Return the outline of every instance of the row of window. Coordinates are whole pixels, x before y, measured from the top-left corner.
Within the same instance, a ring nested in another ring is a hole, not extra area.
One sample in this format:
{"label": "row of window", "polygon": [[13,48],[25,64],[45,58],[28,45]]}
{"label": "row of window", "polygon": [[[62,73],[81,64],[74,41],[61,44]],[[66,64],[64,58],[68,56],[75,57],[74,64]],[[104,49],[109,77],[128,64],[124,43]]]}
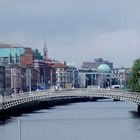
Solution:
{"label": "row of window", "polygon": [[12,58],[6,57],[2,57],[4,58],[0,58],[0,62],[7,63],[15,63],[16,60],[16,63],[19,63],[20,58],[18,57],[14,58],[16,57],[10,57]]}

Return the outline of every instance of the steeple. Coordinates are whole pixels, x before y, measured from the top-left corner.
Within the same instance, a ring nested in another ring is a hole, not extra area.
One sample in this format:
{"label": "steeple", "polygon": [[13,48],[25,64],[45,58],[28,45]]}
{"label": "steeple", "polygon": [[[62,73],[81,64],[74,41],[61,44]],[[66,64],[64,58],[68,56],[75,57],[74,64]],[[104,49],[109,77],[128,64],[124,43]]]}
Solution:
{"label": "steeple", "polygon": [[48,49],[46,44],[46,40],[44,43],[43,56],[44,60],[47,60],[48,58]]}

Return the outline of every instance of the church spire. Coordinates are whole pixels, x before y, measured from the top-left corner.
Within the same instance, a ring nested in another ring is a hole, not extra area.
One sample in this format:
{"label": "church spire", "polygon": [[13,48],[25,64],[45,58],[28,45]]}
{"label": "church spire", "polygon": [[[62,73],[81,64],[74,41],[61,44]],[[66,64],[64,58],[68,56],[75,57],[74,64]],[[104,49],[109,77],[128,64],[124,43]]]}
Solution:
{"label": "church spire", "polygon": [[48,49],[46,44],[46,40],[44,43],[43,56],[44,60],[47,60],[48,58]]}

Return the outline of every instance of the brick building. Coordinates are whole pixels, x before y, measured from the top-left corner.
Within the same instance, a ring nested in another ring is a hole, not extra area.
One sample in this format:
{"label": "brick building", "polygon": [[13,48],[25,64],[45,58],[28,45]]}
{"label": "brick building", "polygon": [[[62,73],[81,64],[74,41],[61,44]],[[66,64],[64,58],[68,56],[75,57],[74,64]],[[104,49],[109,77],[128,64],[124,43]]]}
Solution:
{"label": "brick building", "polygon": [[23,65],[29,65],[33,64],[33,52],[31,48],[24,48],[24,55],[23,53],[20,57],[20,64]]}
{"label": "brick building", "polygon": [[0,62],[4,65],[5,65],[6,88],[6,92],[7,94],[16,93],[20,91],[18,90],[27,91],[34,90],[37,88],[37,84],[39,77],[38,71],[37,69],[33,67],[34,53],[34,51],[30,48],[24,47],[20,45],[16,44],[5,44],[1,43],[0,46]]}

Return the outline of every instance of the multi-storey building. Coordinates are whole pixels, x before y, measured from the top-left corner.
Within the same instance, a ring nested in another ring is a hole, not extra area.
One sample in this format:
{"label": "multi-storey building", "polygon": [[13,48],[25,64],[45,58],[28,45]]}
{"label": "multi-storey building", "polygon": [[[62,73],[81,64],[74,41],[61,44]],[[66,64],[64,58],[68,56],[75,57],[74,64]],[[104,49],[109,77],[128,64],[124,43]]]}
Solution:
{"label": "multi-storey building", "polygon": [[[1,43],[0,46],[0,61],[4,66],[5,64],[5,68],[6,74],[5,72],[6,78],[6,88],[7,94],[15,93],[19,92],[19,90],[27,91],[34,90],[37,88],[37,83],[41,81],[42,83],[42,79],[45,80],[42,77],[42,68],[38,70],[37,69],[33,67],[33,60],[40,56],[41,59],[41,56],[38,51],[37,48],[34,52],[31,48],[24,47],[20,45],[14,44],[16,45],[10,44],[5,44]],[[39,73],[40,71],[40,75]]]}
{"label": "multi-storey building", "polygon": [[67,81],[68,84],[66,84],[67,86],[69,83],[69,86],[70,85],[74,88],[80,87],[79,86],[79,85],[78,81],[79,83],[78,79],[79,81],[78,76],[78,70],[75,66],[69,65],[67,65]]}
{"label": "multi-storey building", "polygon": [[78,87],[78,71],[76,67],[72,66],[68,66],[65,61],[64,64],[59,62],[57,62],[53,64],[53,68],[55,69],[56,75],[56,85],[59,89],[59,87],[63,88],[67,88]]}
{"label": "multi-storey building", "polygon": [[115,68],[111,71],[113,71],[113,78],[116,79],[118,84],[123,85],[125,86],[128,79],[130,78],[131,74],[131,68],[126,68],[123,67],[119,68]]}
{"label": "multi-storey building", "polygon": [[64,64],[57,62],[58,63],[54,63],[53,66],[56,72],[56,86],[59,88],[60,87],[64,88],[65,87],[65,83],[67,83],[67,68],[66,64]]}
{"label": "multi-storey building", "polygon": [[47,59],[45,62],[45,79],[47,87],[48,88],[54,86],[56,86],[56,69],[55,69],[53,61],[51,59]]}
{"label": "multi-storey building", "polygon": [[9,64],[5,66],[5,88],[6,94],[4,95],[16,94],[20,92],[25,92],[33,90],[36,90],[37,88],[37,84],[39,80],[39,75],[38,70],[33,67],[33,65],[29,65],[25,66],[26,67],[16,64]]}
{"label": "multi-storey building", "polygon": [[20,45],[14,44],[16,45],[10,44],[2,44],[1,42],[0,47],[0,62],[7,65],[8,64],[19,64],[23,65],[28,64],[32,64],[33,62],[33,53],[31,48],[26,48]]}
{"label": "multi-storey building", "polygon": [[99,65],[97,69],[79,69],[79,86],[83,88],[84,87],[95,87],[102,88],[111,87],[112,72],[110,67],[106,64],[102,64],[100,65]]}
{"label": "multi-storey building", "polygon": [[1,63],[5,64],[12,63],[19,63],[20,59],[19,58],[23,53],[24,55],[24,51],[23,47],[19,46],[20,45],[5,44],[1,43],[0,46],[0,59]]}
{"label": "multi-storey building", "polygon": [[5,66],[5,81],[6,95],[15,94],[16,94],[22,91],[25,91],[26,87],[26,80],[25,73],[25,69],[20,66],[17,64],[9,64]]}
{"label": "multi-storey building", "polygon": [[38,76],[37,81],[38,87],[42,87],[43,88],[44,87],[45,89],[46,85],[46,81],[45,76],[46,78],[45,67],[45,62],[42,60],[34,60],[34,66],[33,66],[36,71],[37,71],[38,74],[37,78]]}

